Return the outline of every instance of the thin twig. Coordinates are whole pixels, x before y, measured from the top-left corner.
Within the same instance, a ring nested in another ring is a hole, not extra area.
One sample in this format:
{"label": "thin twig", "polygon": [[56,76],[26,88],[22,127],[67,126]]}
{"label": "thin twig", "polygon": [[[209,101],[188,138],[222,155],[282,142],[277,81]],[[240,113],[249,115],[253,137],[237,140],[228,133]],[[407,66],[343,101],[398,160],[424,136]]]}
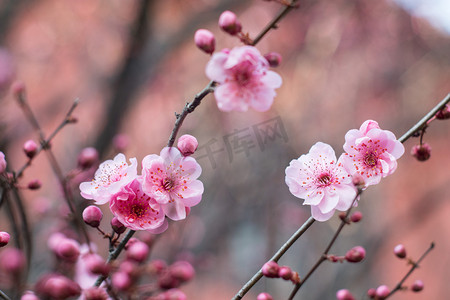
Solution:
{"label": "thin twig", "polygon": [[[277,262],[286,252],[314,222],[315,220],[314,218],[310,217],[288,240],[274,255],[270,260]],[[262,270],[260,269],[241,289],[232,299],[235,300],[241,299],[262,277]]]}
{"label": "thin twig", "polygon": [[436,113],[440,111],[444,106],[450,102],[450,94],[448,94],[442,101],[431,110],[418,122],[402,136],[401,136],[398,140],[403,143],[420,130],[425,126],[427,126],[427,122],[436,115]]}
{"label": "thin twig", "polygon": [[296,284],[288,299],[291,300],[293,299],[297,292],[304,283],[326,259],[329,252],[343,228],[347,223],[347,219],[350,213],[353,208],[355,203],[363,191],[359,188],[355,197],[352,202],[352,204],[346,212],[345,216],[343,217],[339,226],[329,243],[322,254],[311,269],[309,271],[306,276],[302,278],[300,282]]}
{"label": "thin twig", "polygon": [[419,267],[419,264],[425,257],[435,246],[434,242],[433,241],[430,245],[430,246],[422,255],[417,261],[418,262],[413,263],[411,268],[400,281],[396,286],[388,295],[385,299],[386,299],[393,295],[397,291],[402,289],[403,284],[406,280],[412,273],[415,269]]}
{"label": "thin twig", "polygon": [[4,292],[0,290],[0,298],[6,300],[11,300]]}
{"label": "thin twig", "polygon": [[[136,232],[133,230],[129,230],[126,235],[114,251],[110,252],[107,262],[108,263],[116,259],[119,255],[129,240],[133,235]],[[99,287],[103,281],[108,277],[101,275],[100,275],[94,285],[94,286]]]}

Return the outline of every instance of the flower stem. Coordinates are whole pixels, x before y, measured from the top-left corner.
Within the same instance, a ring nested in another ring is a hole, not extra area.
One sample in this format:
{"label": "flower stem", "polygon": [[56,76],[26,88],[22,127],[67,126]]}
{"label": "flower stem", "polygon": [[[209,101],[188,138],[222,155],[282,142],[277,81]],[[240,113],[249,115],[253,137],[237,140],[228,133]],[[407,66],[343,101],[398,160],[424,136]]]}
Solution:
{"label": "flower stem", "polygon": [[[285,253],[297,240],[314,222],[315,220],[314,218],[310,217],[283,245],[275,254],[270,260],[277,262]],[[241,299],[262,277],[262,270],[260,269],[241,289],[232,299],[235,300]]]}

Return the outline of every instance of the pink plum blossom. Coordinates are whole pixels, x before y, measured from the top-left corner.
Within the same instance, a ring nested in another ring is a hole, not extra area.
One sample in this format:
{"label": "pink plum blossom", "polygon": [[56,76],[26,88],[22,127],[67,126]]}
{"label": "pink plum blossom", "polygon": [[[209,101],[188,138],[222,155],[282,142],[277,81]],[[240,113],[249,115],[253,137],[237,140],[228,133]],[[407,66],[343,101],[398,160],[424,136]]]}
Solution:
{"label": "pink plum blossom", "polygon": [[387,130],[381,130],[376,121],[368,120],[361,125],[359,130],[355,129],[349,130],[345,136],[345,143],[343,147],[345,152],[342,157],[342,163],[351,175],[357,174],[363,177],[366,187],[372,185],[378,184],[381,179],[393,173],[397,167],[397,161],[404,153],[404,146],[398,141],[393,133]]}
{"label": "pink plum blossom", "polygon": [[186,209],[200,203],[204,189],[202,182],[196,179],[200,176],[202,170],[200,166],[193,157],[184,157],[176,147],[165,147],[159,155],[149,155],[144,158],[142,163],[143,191],[156,200],[163,208],[165,214],[170,218],[174,220],[180,220],[186,218]]}
{"label": "pink plum blossom", "polygon": [[278,74],[272,71],[268,70],[269,64],[256,48],[251,46],[236,47],[231,50],[227,49],[213,55],[206,68],[206,75],[212,80],[220,84],[215,89],[214,93],[219,109],[223,111],[247,111],[249,106],[258,111],[264,112],[270,108],[276,94],[275,89],[281,87],[282,79]]}
{"label": "pink plum blossom", "polygon": [[304,205],[311,205],[311,211],[313,218],[319,221],[326,221],[332,217],[336,209],[342,211],[349,209],[356,195],[356,190],[352,183],[352,179],[341,163],[341,158],[337,162],[335,153],[330,145],[319,142],[312,146],[308,154],[302,155],[297,159],[292,160],[286,170],[286,176],[285,180],[291,193],[296,197],[304,199]]}
{"label": "pink plum blossom", "polygon": [[120,153],[115,156],[114,160],[107,160],[101,164],[95,174],[95,178],[89,182],[84,182],[80,184],[81,196],[87,199],[92,199],[96,201],[95,204],[101,205],[106,203],[110,200],[111,196],[119,191],[121,187],[126,185],[136,178],[137,174],[137,162],[136,158],[130,158],[131,165],[128,165],[124,154]]}
{"label": "pink plum blossom", "polygon": [[168,224],[161,206],[155,199],[144,193],[139,179],[135,179],[124,187],[110,199],[110,208],[113,215],[123,224],[127,227],[133,230],[145,230],[156,234],[164,231],[168,228]]}

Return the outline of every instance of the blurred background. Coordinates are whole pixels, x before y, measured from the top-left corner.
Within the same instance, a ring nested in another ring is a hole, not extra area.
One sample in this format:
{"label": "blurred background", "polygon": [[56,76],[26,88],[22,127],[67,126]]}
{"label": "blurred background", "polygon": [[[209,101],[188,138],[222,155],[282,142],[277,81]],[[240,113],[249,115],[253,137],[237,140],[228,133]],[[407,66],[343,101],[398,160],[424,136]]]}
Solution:
{"label": "blurred background", "polygon": [[[318,141],[331,144],[339,157],[347,130],[359,127],[366,119],[372,119],[399,137],[450,92],[450,41],[448,28],[434,16],[427,20],[421,17],[419,1],[400,1],[405,8],[391,1],[349,0],[301,0],[299,8],[294,10],[257,45],[262,54],[273,51],[283,54],[283,61],[276,70],[284,79],[273,106],[268,112],[224,113],[218,110],[213,95],[207,96],[195,112],[188,116],[180,132],[196,135],[200,146],[195,156],[203,169],[201,179],[206,187],[202,202],[192,210],[188,220],[170,224],[169,230],[158,239],[152,257],[171,261],[180,257],[192,261],[197,271],[196,279],[181,288],[191,299],[230,299],[310,215],[310,209],[290,193],[284,181],[284,171],[290,161],[305,153]],[[223,0],[109,1],[102,0],[56,1],[0,0],[0,150],[5,153],[10,168],[15,171],[27,161],[21,149],[24,142],[37,136],[9,91],[10,82],[18,78],[25,83],[29,102],[46,134],[50,134],[62,120],[75,98],[81,99],[75,111],[78,123],[64,128],[52,142],[52,148],[65,174],[77,167],[77,157],[82,148],[93,146],[99,151],[101,160],[111,159],[117,151],[111,142],[119,133],[126,142],[124,153],[141,161],[145,155],[159,152],[166,145],[175,120],[174,114],[209,82],[203,71],[210,57],[195,48],[193,37],[196,29],[207,28],[216,34],[216,50],[240,45],[239,40],[220,31],[216,21],[223,10],[231,10],[237,14],[245,32],[254,37],[278,12],[280,4],[264,1]],[[406,153],[400,160],[396,173],[364,192],[358,208],[364,215],[363,222],[346,227],[331,252],[340,256],[355,245],[363,245],[368,257],[360,264],[323,264],[298,293],[296,299],[334,299],[337,289],[348,288],[360,300],[368,289],[383,284],[393,287],[408,270],[407,264],[393,255],[393,246],[403,242],[411,258],[418,258],[433,240],[437,246],[405,284],[421,278],[426,285],[422,293],[399,292],[394,299],[445,299],[449,293],[450,262],[449,121],[434,121],[423,139],[432,146],[431,159],[419,163],[408,152],[419,140],[412,138],[405,143]],[[53,258],[47,247],[48,235],[64,227],[67,210],[58,184],[44,155],[40,155],[20,180],[23,185],[38,177],[44,183],[39,191],[23,191],[33,232],[34,252],[28,283],[32,284],[51,267]],[[303,277],[330,241],[339,220],[336,216],[327,223],[316,222],[280,261],[280,265],[289,265]],[[276,299],[286,299],[293,285],[283,280],[263,278],[245,298],[254,299],[259,292],[267,291]],[[79,206],[90,204],[78,196],[77,183],[88,179],[91,173],[74,179],[73,185]],[[91,229],[90,236],[97,241],[99,252],[106,255],[107,243]],[[0,230],[10,229],[6,211],[1,210]],[[104,206],[106,228],[111,217],[108,207]],[[0,277],[0,288],[8,290],[7,282]]]}

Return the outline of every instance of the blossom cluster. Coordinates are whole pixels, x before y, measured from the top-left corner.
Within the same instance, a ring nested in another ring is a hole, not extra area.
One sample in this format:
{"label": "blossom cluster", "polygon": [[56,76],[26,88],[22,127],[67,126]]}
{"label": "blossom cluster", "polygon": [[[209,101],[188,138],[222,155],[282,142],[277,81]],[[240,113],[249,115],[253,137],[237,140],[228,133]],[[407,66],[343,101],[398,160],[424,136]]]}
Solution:
{"label": "blossom cluster", "polygon": [[381,129],[376,121],[368,120],[361,125],[360,129],[351,129],[345,136],[344,153],[337,159],[334,150],[330,145],[320,142],[312,146],[308,154],[301,155],[298,159],[292,160],[286,170],[285,180],[291,193],[296,197],[304,199],[304,205],[311,205],[311,213],[313,218],[319,221],[325,221],[331,218],[336,210],[345,211],[351,207],[357,195],[356,185],[361,185],[362,189],[379,183],[381,179],[393,173],[397,167],[397,160],[404,154],[404,148],[391,131]]}
{"label": "blossom cluster", "polygon": [[173,220],[181,220],[185,218],[190,208],[200,202],[204,190],[202,182],[196,179],[201,175],[201,168],[194,158],[187,156],[183,156],[179,149],[172,147],[165,147],[159,155],[153,154],[145,156],[142,162],[142,175],[138,175],[136,158],[130,158],[130,164],[127,163],[125,155],[120,153],[112,160],[107,160],[101,164],[95,174],[95,178],[89,182],[84,182],[80,184],[81,195],[85,198],[94,200],[97,205],[109,203],[112,214],[124,225],[133,230],[145,230],[155,234],[165,231],[168,226],[167,217]]}

